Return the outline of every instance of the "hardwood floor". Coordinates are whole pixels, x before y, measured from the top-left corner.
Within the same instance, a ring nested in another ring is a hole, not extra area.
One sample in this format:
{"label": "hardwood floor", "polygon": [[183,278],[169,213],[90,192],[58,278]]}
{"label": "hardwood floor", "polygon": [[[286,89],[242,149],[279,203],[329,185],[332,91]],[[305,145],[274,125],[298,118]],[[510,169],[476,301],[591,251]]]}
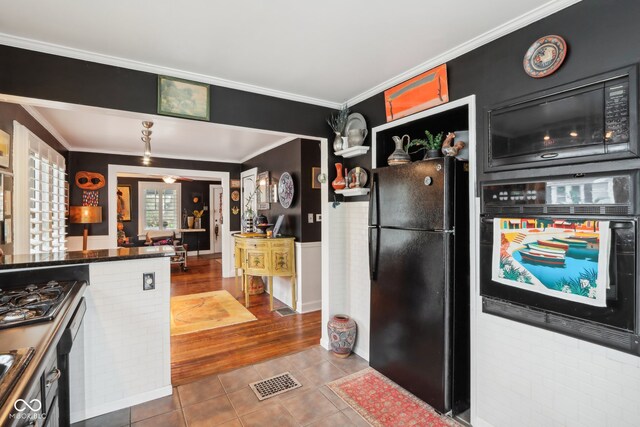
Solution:
{"label": "hardwood floor", "polygon": [[[184,384],[209,375],[219,373],[298,351],[319,344],[321,332],[321,311],[284,317],[269,311],[268,293],[250,297],[250,311],[259,319],[256,321],[188,334],[171,337],[171,350],[172,382],[174,386]],[[236,287],[234,278],[222,279],[222,265],[210,255],[201,255],[200,257],[190,256],[188,260],[189,271],[183,273],[176,264],[171,266],[171,296],[177,296],[225,289],[240,301],[244,301],[242,291]],[[278,308],[286,306],[278,300],[274,300],[274,307]]]}

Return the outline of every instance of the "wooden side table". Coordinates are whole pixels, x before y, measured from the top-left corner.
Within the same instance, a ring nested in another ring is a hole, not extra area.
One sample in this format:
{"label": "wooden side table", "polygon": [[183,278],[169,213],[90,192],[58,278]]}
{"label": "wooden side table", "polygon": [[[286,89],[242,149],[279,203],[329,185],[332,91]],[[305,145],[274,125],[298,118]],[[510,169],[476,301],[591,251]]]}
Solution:
{"label": "wooden side table", "polygon": [[238,281],[238,269],[242,269],[242,288],[245,293],[245,306],[249,308],[248,276],[267,276],[270,298],[270,310],[273,311],[273,277],[290,277],[292,301],[292,307],[294,311],[297,304],[296,293],[295,250],[293,237],[266,238],[238,235],[234,235],[235,269],[236,285]]}

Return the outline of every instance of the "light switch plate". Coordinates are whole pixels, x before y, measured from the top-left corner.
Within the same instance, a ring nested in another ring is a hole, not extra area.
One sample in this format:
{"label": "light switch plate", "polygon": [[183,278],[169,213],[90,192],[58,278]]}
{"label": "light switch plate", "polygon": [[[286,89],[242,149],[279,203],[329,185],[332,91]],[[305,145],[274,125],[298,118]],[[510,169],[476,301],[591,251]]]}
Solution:
{"label": "light switch plate", "polygon": [[155,288],[155,273],[151,272],[152,273],[143,273],[143,290],[154,290]]}
{"label": "light switch plate", "polygon": [[314,221],[314,216],[311,212],[309,215],[308,213],[308,223],[313,223]]}
{"label": "light switch plate", "polygon": [[322,214],[316,214],[316,222],[321,222],[322,220]]}

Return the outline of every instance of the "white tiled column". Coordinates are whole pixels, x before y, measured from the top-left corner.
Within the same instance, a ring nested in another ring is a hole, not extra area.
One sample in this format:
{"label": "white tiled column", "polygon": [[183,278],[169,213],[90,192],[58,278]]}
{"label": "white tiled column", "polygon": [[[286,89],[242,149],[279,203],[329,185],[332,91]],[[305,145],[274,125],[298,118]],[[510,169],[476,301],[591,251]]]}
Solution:
{"label": "white tiled column", "polygon": [[[90,264],[90,283],[85,293],[87,308],[83,324],[84,342],[84,366],[71,360],[71,393],[81,393],[71,396],[72,423],[171,394],[170,361],[170,269],[169,258],[151,258]],[[155,272],[155,290],[143,290],[143,273]],[[79,354],[74,351],[71,356],[78,358]]]}

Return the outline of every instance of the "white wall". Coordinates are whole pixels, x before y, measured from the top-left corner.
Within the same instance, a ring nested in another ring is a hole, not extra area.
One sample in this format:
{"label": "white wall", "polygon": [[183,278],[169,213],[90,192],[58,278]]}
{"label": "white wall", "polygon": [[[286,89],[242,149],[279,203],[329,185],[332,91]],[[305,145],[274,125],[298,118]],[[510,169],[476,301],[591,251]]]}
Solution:
{"label": "white wall", "polygon": [[[297,277],[296,284],[297,302],[296,311],[300,313],[305,313],[321,310],[321,242],[295,242],[296,272]],[[291,296],[291,282],[289,277],[273,277],[274,298],[275,298],[290,306],[292,305]],[[265,284],[265,291],[268,291],[268,277],[263,277]]]}
{"label": "white wall", "polygon": [[[368,202],[351,202],[342,204],[336,208],[329,207],[331,218],[329,258],[330,264],[329,287],[331,306],[329,312],[330,317],[336,314],[347,314],[355,320],[358,328],[358,337],[354,349],[355,353],[368,360],[369,351],[370,289],[368,254]],[[327,347],[328,343],[325,328],[323,328],[322,344]]]}
{"label": "white wall", "polygon": [[[85,293],[87,308],[83,323],[84,341],[84,364],[70,360],[72,397],[71,402],[71,421],[75,422],[171,394],[170,361],[170,267],[168,257],[89,264],[90,283]],[[155,272],[156,290],[143,291],[142,285],[143,272]],[[79,353],[74,349],[72,356],[78,359]]]}
{"label": "white wall", "polygon": [[628,427],[640,425],[640,358],[573,338],[479,312],[477,319],[477,352],[473,356],[477,365],[477,399],[475,407],[474,426],[516,426],[529,427],[550,426],[603,427],[607,426]]}

